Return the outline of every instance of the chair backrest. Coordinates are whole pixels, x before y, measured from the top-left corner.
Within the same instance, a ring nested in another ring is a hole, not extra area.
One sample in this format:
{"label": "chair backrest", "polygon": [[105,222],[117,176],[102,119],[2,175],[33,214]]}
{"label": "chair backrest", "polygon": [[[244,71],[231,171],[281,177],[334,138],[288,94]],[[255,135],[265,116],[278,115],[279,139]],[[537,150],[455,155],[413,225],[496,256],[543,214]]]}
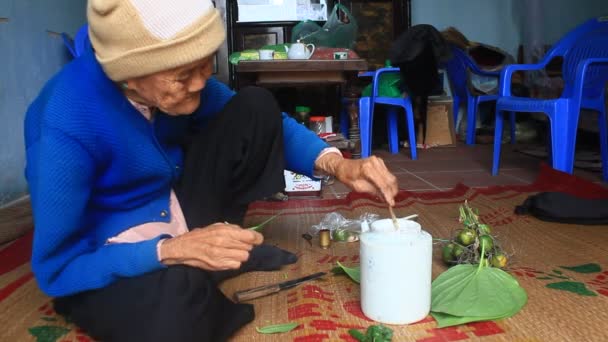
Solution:
{"label": "chair backrest", "polygon": [[468,89],[467,78],[467,69],[473,62],[469,56],[459,48],[455,46],[451,46],[453,57],[445,64],[452,89],[452,92],[461,97],[466,97]]}
{"label": "chair backrest", "polygon": [[596,31],[605,31],[608,27],[608,17],[597,17],[589,20],[578,26],[566,34],[546,53],[545,58],[551,58],[559,56],[564,56],[573,45],[579,41],[585,36]]}
{"label": "chair backrest", "polygon": [[[574,83],[578,64],[584,59],[601,57],[608,58],[608,17],[600,17],[591,19],[580,25],[568,33],[557,42],[546,54],[545,59],[559,56],[563,56],[562,71],[562,75],[564,80],[565,86],[563,94],[570,94]],[[608,78],[608,66],[604,64],[602,65],[594,65],[588,68],[585,76],[584,93],[585,97],[597,97],[604,89],[605,83]]]}
{"label": "chair backrest", "polygon": [[[576,75],[577,67],[580,61],[589,58],[608,58],[608,30],[604,32],[597,32],[591,35],[586,35],[584,39],[576,43],[564,56],[563,73],[565,84],[573,86]],[[604,63],[589,66],[586,72],[583,85],[585,97],[596,97],[601,94],[608,80],[608,64]]]}

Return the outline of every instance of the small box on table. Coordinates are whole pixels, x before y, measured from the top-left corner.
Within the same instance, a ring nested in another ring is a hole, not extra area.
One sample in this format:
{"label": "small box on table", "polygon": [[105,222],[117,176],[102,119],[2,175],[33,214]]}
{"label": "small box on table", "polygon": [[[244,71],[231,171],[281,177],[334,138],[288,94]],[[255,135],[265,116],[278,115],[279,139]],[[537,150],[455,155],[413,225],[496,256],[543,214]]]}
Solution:
{"label": "small box on table", "polygon": [[291,196],[320,196],[321,191],[322,180],[315,180],[308,177],[288,170],[284,170],[284,176],[286,185],[285,190],[286,193]]}

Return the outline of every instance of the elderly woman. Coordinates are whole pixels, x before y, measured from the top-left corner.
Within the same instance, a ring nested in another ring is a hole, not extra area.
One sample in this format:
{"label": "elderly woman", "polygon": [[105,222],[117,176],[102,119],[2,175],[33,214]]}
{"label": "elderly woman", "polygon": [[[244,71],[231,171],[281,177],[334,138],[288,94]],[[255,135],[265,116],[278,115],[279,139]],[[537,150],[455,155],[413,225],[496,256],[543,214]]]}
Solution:
{"label": "elderly woman", "polygon": [[264,243],[261,234],[240,227],[248,203],[284,189],[284,167],[310,176],[333,175],[355,190],[376,194],[393,206],[397,182],[380,159],[347,160],[300,124],[282,114],[270,93],[260,88],[247,88],[236,94],[211,77],[214,53],[226,37],[220,17],[210,0],[157,1],[153,0],[89,0],[87,12],[92,49],[71,63],[50,80],[28,110],[25,125],[27,156],[26,176],[29,183],[34,212],[35,226],[32,267],[40,288],[54,299],[56,311],[72,320],[94,338],[106,341],[223,341],[254,317],[252,306],[230,302],[219,290],[216,284],[227,277],[250,270],[272,270],[296,261],[295,255]]}

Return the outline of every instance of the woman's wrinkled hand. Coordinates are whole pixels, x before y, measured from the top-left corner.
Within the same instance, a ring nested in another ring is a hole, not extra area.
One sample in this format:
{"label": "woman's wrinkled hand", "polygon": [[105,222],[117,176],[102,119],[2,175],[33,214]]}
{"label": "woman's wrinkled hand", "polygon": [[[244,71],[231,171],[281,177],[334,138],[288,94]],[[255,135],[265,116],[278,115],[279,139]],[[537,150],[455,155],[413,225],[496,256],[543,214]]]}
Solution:
{"label": "woman's wrinkled hand", "polygon": [[340,181],[355,191],[373,194],[381,198],[391,206],[395,206],[394,198],[398,192],[398,184],[396,178],[387,168],[382,159],[374,156],[364,159],[346,159],[337,154],[332,153],[324,155],[317,160],[315,164],[315,168],[328,174],[333,175]]}
{"label": "woman's wrinkled hand", "polygon": [[227,270],[240,268],[241,264],[248,260],[250,253],[254,246],[259,245],[263,242],[263,237],[260,233],[227,223],[216,223],[202,229],[194,229],[185,234],[165,240],[160,246],[160,252],[161,262],[167,265],[183,264],[211,271]]}

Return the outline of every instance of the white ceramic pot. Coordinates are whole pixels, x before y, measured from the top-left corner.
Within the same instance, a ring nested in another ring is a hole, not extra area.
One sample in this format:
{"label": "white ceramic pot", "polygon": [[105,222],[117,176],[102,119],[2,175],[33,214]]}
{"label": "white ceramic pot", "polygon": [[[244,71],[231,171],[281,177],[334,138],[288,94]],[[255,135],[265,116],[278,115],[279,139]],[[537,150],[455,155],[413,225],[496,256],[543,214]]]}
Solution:
{"label": "white ceramic pot", "polygon": [[364,232],[360,236],[361,296],[361,304],[363,313],[372,320],[388,324],[407,324],[416,322],[425,318],[430,313],[431,293],[432,247],[432,236],[423,230],[417,222],[404,219],[398,219],[400,230],[395,230],[392,219],[384,219],[373,222],[370,229],[366,231],[366,227],[361,227]]}

